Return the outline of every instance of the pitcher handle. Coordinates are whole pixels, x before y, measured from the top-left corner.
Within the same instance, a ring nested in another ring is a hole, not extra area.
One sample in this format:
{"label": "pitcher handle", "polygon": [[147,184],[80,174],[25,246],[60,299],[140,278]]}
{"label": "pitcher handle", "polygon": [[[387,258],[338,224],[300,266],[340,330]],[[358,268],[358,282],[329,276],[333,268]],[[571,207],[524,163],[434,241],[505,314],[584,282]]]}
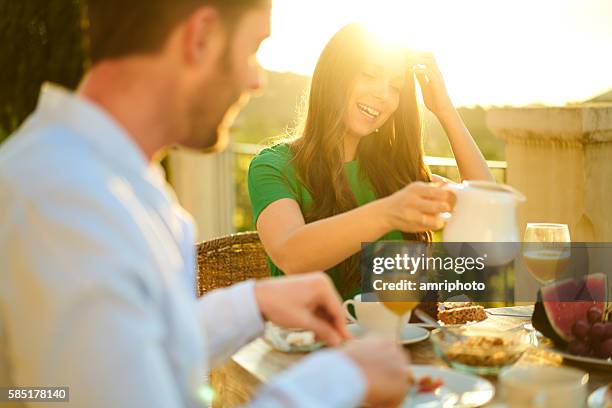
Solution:
{"label": "pitcher handle", "polygon": [[357,323],[357,321],[351,314],[348,309],[348,305],[352,305],[355,310],[355,303],[353,299],[349,299],[343,302],[343,306],[347,319],[353,323]]}

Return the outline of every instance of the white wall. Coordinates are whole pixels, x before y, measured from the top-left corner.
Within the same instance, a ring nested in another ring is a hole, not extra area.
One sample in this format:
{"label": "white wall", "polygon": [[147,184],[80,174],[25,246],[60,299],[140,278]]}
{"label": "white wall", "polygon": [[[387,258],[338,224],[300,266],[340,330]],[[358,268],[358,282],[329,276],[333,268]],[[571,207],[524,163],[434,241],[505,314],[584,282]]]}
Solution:
{"label": "white wall", "polygon": [[173,187],[182,206],[192,214],[198,226],[198,241],[229,234],[233,232],[234,193],[233,170],[233,154],[230,149],[218,154],[203,154],[183,149],[172,150],[168,157],[168,172],[169,180]]}

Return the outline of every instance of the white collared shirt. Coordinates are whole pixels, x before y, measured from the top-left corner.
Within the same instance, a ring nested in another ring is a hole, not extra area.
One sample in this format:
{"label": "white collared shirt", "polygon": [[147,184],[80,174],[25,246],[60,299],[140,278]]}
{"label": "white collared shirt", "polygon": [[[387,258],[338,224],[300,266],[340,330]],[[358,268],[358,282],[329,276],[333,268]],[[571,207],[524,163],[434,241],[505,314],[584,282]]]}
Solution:
{"label": "white collared shirt", "polygon": [[[151,165],[123,128],[100,107],[58,87],[45,84],[37,108],[17,132],[0,147],[0,385],[31,386],[70,386],[70,407],[195,407],[204,404],[198,394],[207,368],[223,361],[248,341],[261,334],[263,326],[250,281],[196,299],[194,295],[194,225],[187,213],[178,205],[158,166]],[[324,351],[310,356],[261,389],[250,405],[254,407],[349,407],[358,404],[365,391],[365,379],[353,363],[338,351]]]}

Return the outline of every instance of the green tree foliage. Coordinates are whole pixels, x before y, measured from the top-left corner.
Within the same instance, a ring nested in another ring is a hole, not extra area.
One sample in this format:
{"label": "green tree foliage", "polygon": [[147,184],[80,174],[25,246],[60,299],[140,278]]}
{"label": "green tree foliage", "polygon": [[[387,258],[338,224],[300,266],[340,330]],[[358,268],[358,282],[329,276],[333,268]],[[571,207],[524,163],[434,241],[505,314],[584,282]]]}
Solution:
{"label": "green tree foliage", "polygon": [[0,55],[0,141],[9,136],[35,108],[41,84],[46,81],[51,81],[72,89],[76,86],[82,75],[85,61],[83,47],[81,24],[81,0],[0,0],[0,39],[2,39],[2,51]]}
{"label": "green tree foliage", "polygon": [[[487,161],[488,160],[505,160],[504,141],[491,133],[486,124],[486,109],[479,106],[469,108],[467,107],[460,107],[457,109],[463,120]],[[426,154],[431,156],[446,157],[453,157],[449,142],[445,132],[438,120],[432,113],[423,108],[423,117],[424,145]]]}

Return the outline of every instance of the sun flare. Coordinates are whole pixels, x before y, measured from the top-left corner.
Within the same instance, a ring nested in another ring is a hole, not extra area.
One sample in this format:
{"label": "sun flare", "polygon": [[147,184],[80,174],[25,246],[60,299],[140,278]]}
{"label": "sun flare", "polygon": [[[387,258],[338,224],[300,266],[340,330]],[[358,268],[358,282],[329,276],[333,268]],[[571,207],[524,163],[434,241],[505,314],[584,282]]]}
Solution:
{"label": "sun flare", "polygon": [[418,2],[409,0],[313,0],[306,2],[291,0],[273,0],[272,37],[263,44],[258,57],[265,68],[282,71],[292,71],[310,76],[322,47],[340,27],[350,22],[360,22],[381,38],[418,50],[433,52],[444,75],[450,95],[457,105],[522,104],[536,103],[557,104],[583,100],[605,91],[611,87],[612,55],[607,51],[612,43],[612,3],[606,0],[498,0],[431,0]]}

